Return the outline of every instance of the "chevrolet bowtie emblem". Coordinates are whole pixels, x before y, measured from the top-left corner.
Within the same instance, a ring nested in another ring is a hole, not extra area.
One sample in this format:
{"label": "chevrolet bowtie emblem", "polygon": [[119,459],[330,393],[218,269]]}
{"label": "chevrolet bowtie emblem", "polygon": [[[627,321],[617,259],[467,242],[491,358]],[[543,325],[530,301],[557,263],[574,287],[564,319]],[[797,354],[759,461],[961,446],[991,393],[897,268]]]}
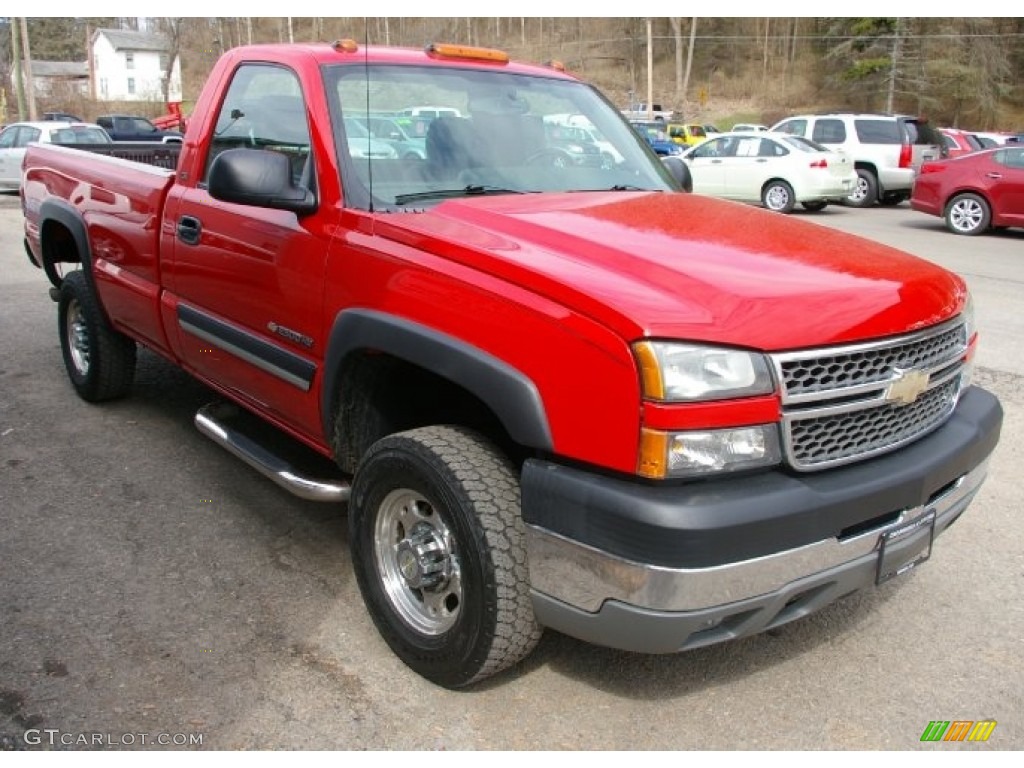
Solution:
{"label": "chevrolet bowtie emblem", "polygon": [[898,405],[909,405],[916,401],[921,394],[926,390],[929,382],[929,375],[926,371],[914,370],[902,370],[897,367],[894,371],[894,378],[885,391],[885,400]]}

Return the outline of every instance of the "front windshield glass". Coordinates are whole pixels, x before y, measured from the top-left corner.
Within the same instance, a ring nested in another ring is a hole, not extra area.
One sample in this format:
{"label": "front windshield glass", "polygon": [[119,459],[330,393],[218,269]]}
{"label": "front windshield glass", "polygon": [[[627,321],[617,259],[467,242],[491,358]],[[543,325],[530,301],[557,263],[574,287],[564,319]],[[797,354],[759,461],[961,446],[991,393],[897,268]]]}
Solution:
{"label": "front windshield glass", "polygon": [[347,206],[378,210],[429,206],[455,196],[563,191],[641,189],[673,191],[670,175],[618,113],[590,86],[574,81],[472,69],[386,65],[325,67],[325,79],[335,131]]}

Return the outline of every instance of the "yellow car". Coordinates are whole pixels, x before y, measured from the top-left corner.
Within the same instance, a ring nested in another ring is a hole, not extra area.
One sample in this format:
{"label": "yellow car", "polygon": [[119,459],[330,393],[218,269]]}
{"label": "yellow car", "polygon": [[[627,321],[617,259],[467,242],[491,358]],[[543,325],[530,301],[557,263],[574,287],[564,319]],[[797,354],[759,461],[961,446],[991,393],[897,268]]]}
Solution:
{"label": "yellow car", "polygon": [[708,138],[703,126],[696,124],[680,124],[670,123],[668,126],[668,134],[671,140],[676,143],[687,146],[695,146],[702,143]]}

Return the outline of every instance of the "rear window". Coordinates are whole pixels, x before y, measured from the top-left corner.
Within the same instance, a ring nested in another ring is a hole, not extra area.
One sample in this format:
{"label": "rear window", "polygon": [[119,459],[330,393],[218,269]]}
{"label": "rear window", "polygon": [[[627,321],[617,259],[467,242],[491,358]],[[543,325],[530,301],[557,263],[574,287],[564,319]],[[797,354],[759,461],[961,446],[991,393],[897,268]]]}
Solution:
{"label": "rear window", "polygon": [[903,137],[896,120],[884,120],[858,119],[854,121],[857,136],[862,144],[903,144]]}
{"label": "rear window", "polygon": [[99,128],[83,127],[72,127],[55,131],[51,136],[52,143],[69,144],[88,144],[109,143],[109,136]]}
{"label": "rear window", "polygon": [[830,151],[828,148],[818,143],[799,136],[788,136],[782,139],[782,141],[792,147],[803,152],[817,152]]}

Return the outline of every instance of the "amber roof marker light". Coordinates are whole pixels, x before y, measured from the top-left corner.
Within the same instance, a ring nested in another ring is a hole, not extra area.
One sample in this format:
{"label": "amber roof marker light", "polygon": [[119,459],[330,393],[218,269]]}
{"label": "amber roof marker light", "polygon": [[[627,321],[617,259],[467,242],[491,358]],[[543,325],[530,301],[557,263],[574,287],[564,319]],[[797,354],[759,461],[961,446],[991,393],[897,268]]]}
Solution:
{"label": "amber roof marker light", "polygon": [[330,47],[334,50],[341,53],[356,53],[359,49],[359,45],[354,39],[340,39],[332,42]]}
{"label": "amber roof marker light", "polygon": [[471,46],[439,43],[432,43],[426,47],[426,54],[441,58],[479,60],[477,61],[488,61],[505,64],[511,60],[508,53],[502,50]]}

